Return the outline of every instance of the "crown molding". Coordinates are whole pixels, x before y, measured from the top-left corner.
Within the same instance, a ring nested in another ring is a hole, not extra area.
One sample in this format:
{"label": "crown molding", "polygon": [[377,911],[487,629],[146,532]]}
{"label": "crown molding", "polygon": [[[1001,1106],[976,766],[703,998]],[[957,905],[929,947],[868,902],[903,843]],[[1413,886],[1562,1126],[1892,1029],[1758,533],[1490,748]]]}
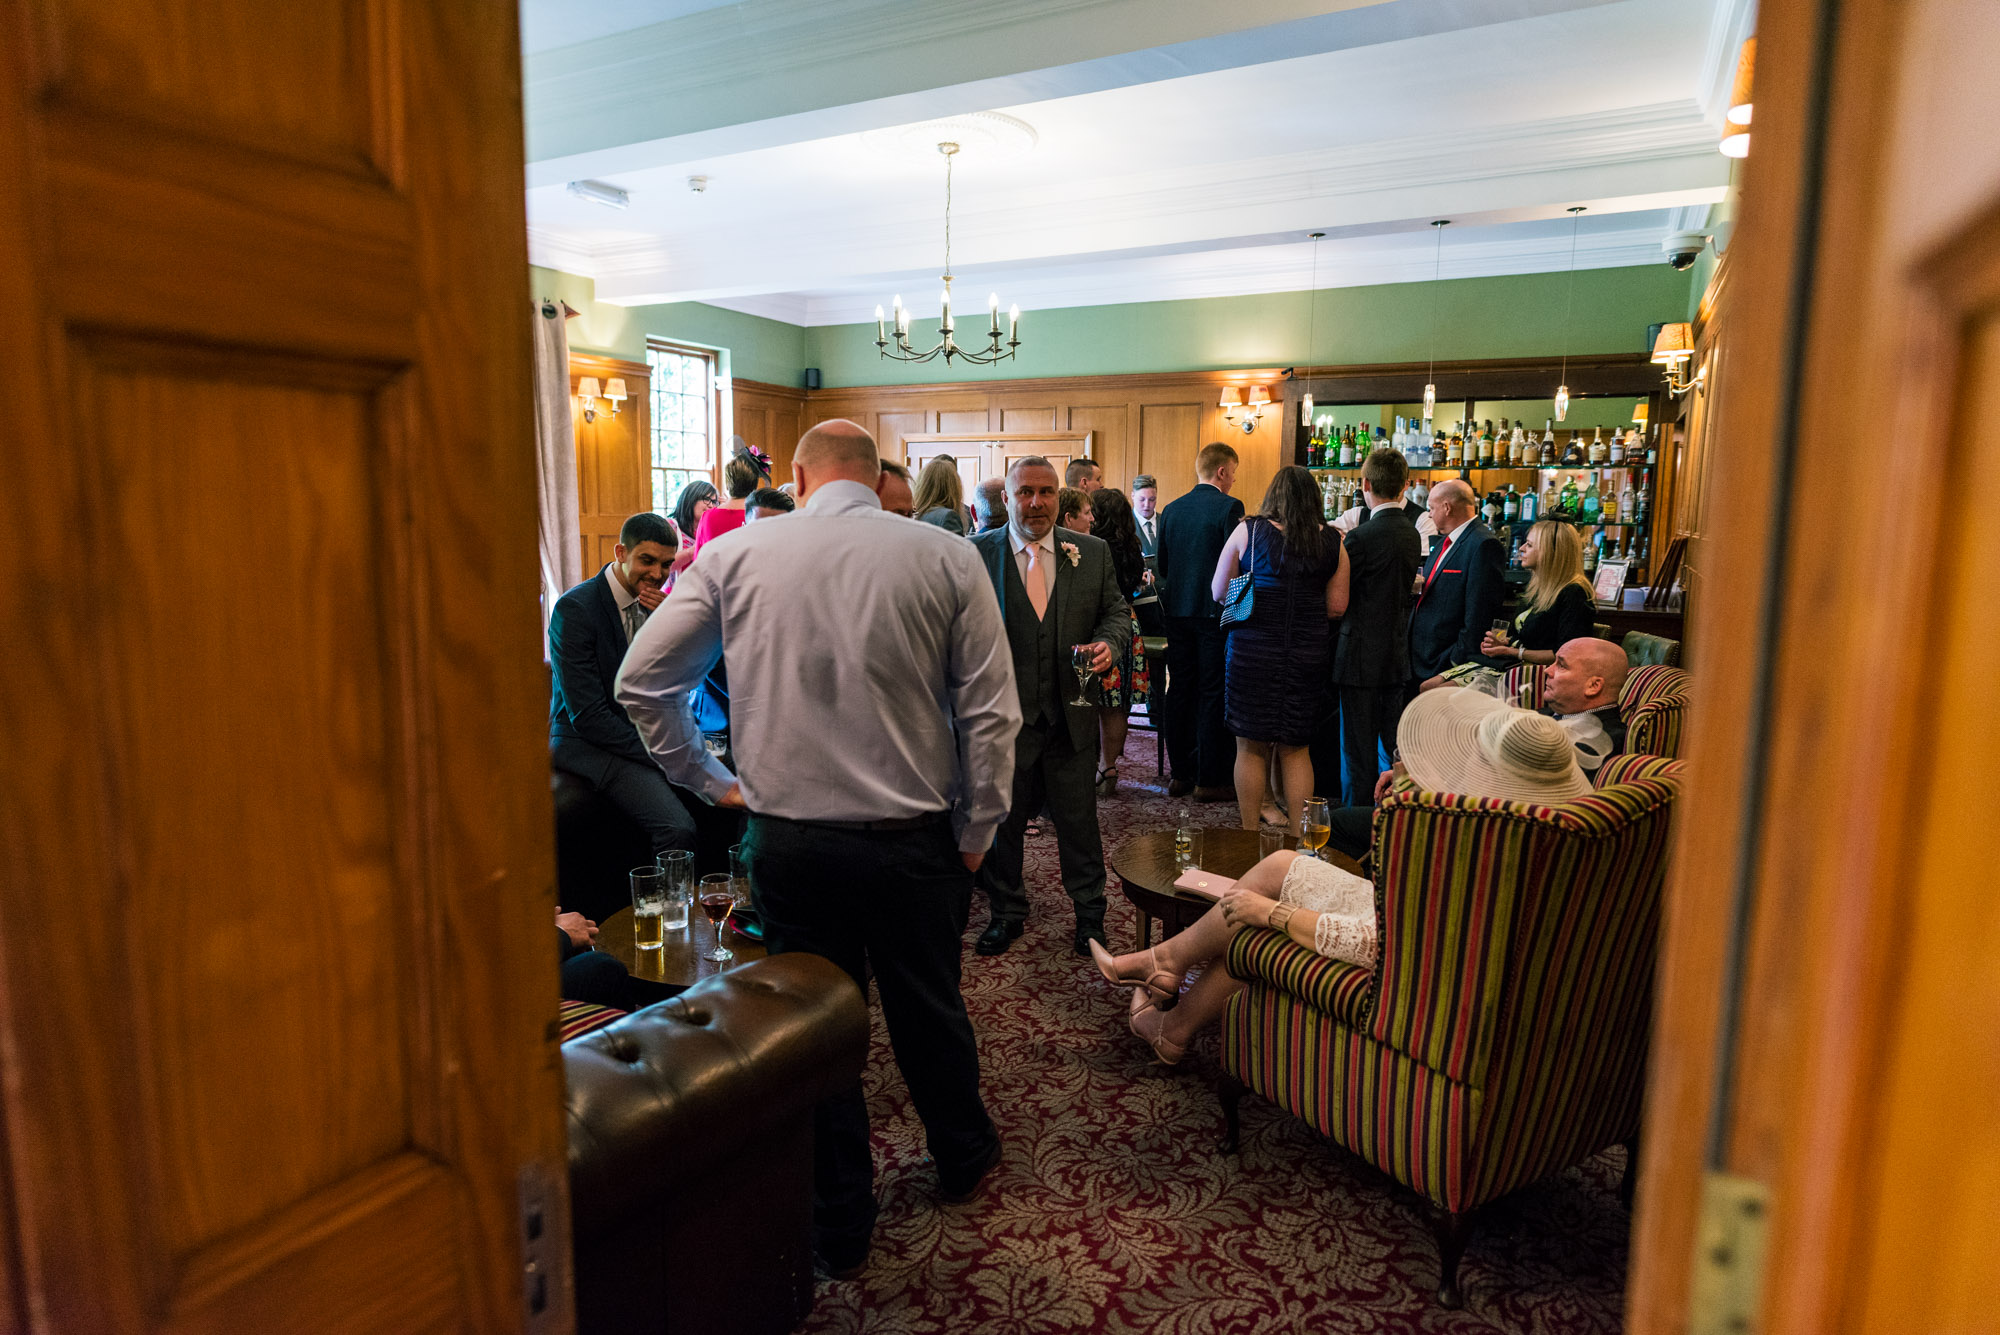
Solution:
{"label": "crown molding", "polygon": [[1698,77],[1697,96],[1705,120],[1718,137],[1724,121],[1729,96],[1732,91],[1738,54],[1743,42],[1755,33],[1757,0],[1714,0],[1715,5]]}
{"label": "crown molding", "polygon": [[[806,326],[815,322],[810,319],[811,300],[803,293],[773,293],[767,294],[710,299],[705,304],[797,326]],[[872,318],[872,302],[868,307],[866,318]]]}
{"label": "crown molding", "polygon": [[529,260],[531,264],[585,277],[596,278],[598,271],[598,251],[574,237],[556,230],[538,227],[532,224],[527,227]]}

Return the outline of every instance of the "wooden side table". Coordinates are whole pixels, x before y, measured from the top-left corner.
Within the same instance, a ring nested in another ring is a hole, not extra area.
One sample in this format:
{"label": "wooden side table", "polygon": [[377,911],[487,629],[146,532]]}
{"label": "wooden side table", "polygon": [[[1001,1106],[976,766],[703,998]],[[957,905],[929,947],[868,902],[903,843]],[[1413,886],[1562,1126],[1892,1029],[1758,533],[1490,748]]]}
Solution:
{"label": "wooden side table", "polygon": [[[1174,854],[1175,831],[1169,829],[1136,836],[1118,847],[1107,861],[1126,898],[1140,914],[1140,950],[1152,946],[1152,922],[1159,919],[1163,939],[1188,927],[1214,904],[1210,899],[1176,890],[1173,885],[1183,872]],[[1206,828],[1200,831],[1195,866],[1238,880],[1259,862],[1260,834],[1236,828]],[[1328,861],[1361,875],[1360,866],[1346,856],[1327,850]],[[1296,841],[1287,836],[1286,848],[1296,848]]]}
{"label": "wooden side table", "polygon": [[733,931],[724,932],[724,945],[735,954],[735,960],[722,965],[705,957],[715,946],[716,929],[693,907],[688,928],[682,932],[667,932],[661,950],[639,951],[633,943],[633,913],[628,906],[601,922],[595,948],[617,958],[634,978],[683,988],[734,966],[766,957],[765,946]]}

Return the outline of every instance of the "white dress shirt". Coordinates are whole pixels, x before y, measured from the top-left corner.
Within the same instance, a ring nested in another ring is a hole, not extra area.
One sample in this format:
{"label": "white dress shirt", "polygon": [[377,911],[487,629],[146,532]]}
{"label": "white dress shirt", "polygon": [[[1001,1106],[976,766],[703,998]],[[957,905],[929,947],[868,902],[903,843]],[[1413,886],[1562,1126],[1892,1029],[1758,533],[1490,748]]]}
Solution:
{"label": "white dress shirt", "polygon": [[1052,601],[1056,576],[1055,559],[1055,527],[1038,540],[1033,540],[1010,522],[1008,528],[1010,544],[1014,553],[1018,572],[1025,588],[1030,577],[1029,561],[1027,551],[1031,543],[1038,549],[1036,557],[1039,578],[1042,580],[1045,594],[1044,608]]}
{"label": "white dress shirt", "polygon": [[[603,578],[609,586],[617,607],[621,628],[625,630],[627,645],[632,641],[630,608],[638,601],[635,593],[627,589],[614,570],[615,562],[606,564],[601,573]],[[641,617],[645,617],[645,609],[641,608]]]}
{"label": "white dress shirt", "polygon": [[[985,852],[1008,809],[1020,712],[1010,649],[991,580],[975,545],[943,529],[883,512],[872,489],[839,480],[816,488],[806,505],[783,522],[746,525],[704,549],[703,559],[680,574],[673,594],[650,616],[620,668],[616,695],[667,777],[714,801],[738,781],[751,812],[796,820],[885,821],[950,810],[961,851]],[[704,747],[685,700],[718,658],[727,655],[732,745],[739,772],[733,777]]]}

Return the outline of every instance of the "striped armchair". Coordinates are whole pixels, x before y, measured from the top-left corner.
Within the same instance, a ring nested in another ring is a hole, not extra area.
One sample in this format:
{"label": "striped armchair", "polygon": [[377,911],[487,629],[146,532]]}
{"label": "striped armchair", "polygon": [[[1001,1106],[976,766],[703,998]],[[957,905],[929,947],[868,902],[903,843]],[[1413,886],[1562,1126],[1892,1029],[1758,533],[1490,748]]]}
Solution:
{"label": "striped armchair", "polygon": [[1222,1022],[1224,1150],[1235,1150],[1238,1102],[1247,1086],[1431,1200],[1441,1260],[1439,1303],[1458,1307],[1457,1266],[1477,1207],[1637,1135],[1660,907],[1677,762],[1647,755],[1621,759],[1624,779],[1573,803],[1544,807],[1410,790],[1394,793],[1379,807],[1373,830],[1381,964],[1372,972],[1317,955],[1278,933],[1248,929],[1233,938],[1226,967],[1250,986],[1230,1002]]}
{"label": "striped armchair", "polygon": [[[1690,675],[1682,669],[1663,665],[1647,665],[1632,668],[1620,693],[1620,713],[1628,728],[1626,750],[1636,753],[1677,758],[1683,726]],[[1531,665],[1512,668],[1503,678],[1499,696],[1526,708],[1539,709],[1543,707],[1541,666]]]}

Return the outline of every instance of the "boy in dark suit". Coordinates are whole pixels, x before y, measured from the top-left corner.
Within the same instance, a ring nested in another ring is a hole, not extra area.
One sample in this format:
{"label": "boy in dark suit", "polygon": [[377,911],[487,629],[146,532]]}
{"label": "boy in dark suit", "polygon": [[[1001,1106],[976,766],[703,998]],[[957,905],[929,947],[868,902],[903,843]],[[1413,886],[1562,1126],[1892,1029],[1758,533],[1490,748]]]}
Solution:
{"label": "boy in dark suit", "polygon": [[1429,512],[1441,536],[1422,572],[1409,635],[1412,678],[1421,686],[1451,667],[1479,659],[1481,643],[1505,600],[1506,548],[1477,517],[1476,497],[1468,483],[1454,478],[1430,489]]}
{"label": "boy in dark suit", "polygon": [[633,636],[663,599],[663,583],[678,553],[674,529],[659,515],[645,511],[624,521],[612,561],[599,574],[567,591],[555,604],[549,624],[552,695],[550,733],[551,765],[586,780],[645,830],[656,854],[671,849],[693,849],[696,824],[653,759],[614,694],[617,672]]}
{"label": "boy in dark suit", "polygon": [[1349,807],[1369,804],[1383,763],[1379,757],[1384,748],[1393,758],[1397,724],[1405,698],[1409,673],[1409,630],[1413,580],[1422,562],[1422,543],[1401,499],[1409,471],[1403,456],[1392,449],[1371,452],[1361,469],[1366,516],[1344,542],[1350,567],[1349,600],[1335,647],[1332,676],[1339,702],[1338,753],[1329,735],[1316,738],[1314,772],[1323,776],[1342,773],[1342,803]]}
{"label": "boy in dark suit", "polygon": [[1196,459],[1197,486],[1160,512],[1157,570],[1168,640],[1165,709],[1161,722],[1171,766],[1170,797],[1192,792],[1196,801],[1234,801],[1235,741],[1223,717],[1225,642],[1219,606],[1209,590],[1222,548],[1246,511],[1243,503],[1230,497],[1239,462],[1236,450],[1218,441],[1202,447]]}

